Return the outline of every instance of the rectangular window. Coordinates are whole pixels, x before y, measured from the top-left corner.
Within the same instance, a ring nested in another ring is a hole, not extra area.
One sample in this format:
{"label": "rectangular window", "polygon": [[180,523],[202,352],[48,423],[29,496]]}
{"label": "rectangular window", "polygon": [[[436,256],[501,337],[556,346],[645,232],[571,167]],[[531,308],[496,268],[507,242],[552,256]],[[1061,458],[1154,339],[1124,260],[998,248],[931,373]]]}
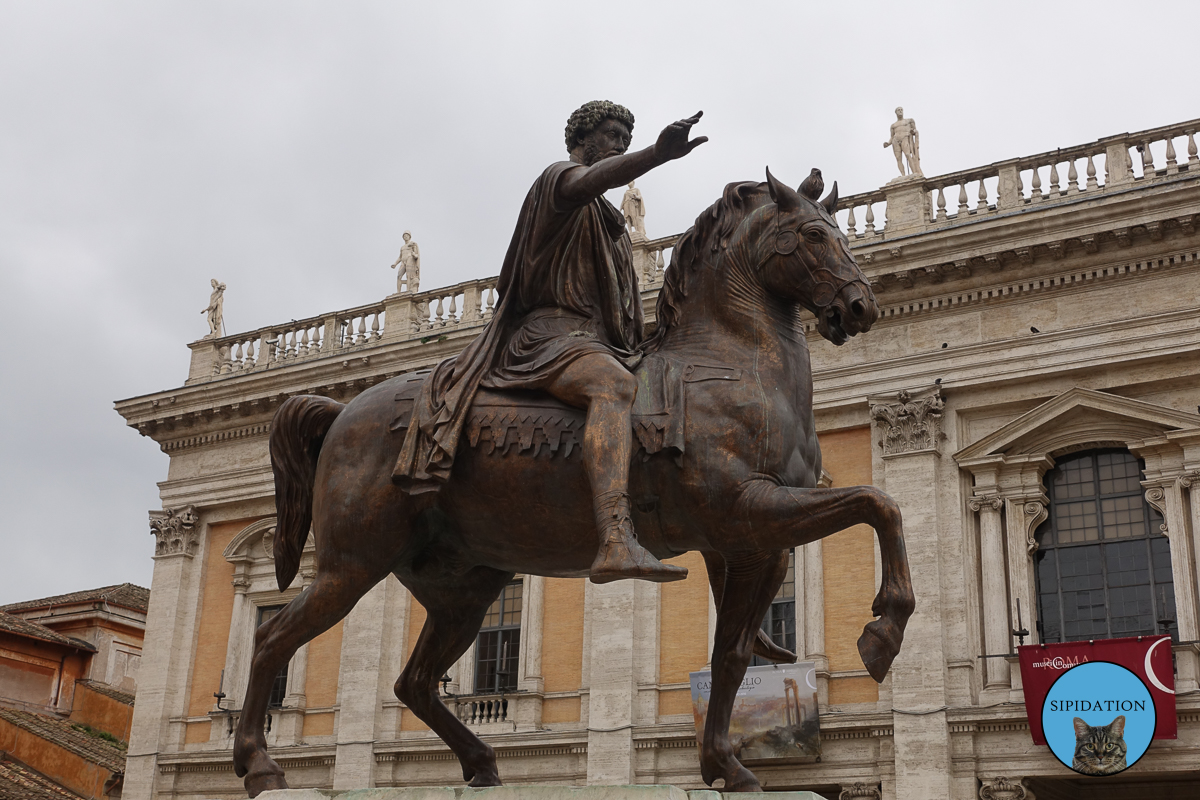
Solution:
{"label": "rectangular window", "polygon": [[[281,671],[274,679],[268,701],[268,708],[281,708],[287,693],[287,683],[289,666],[285,664]],[[274,606],[260,606],[257,610],[257,628],[278,614],[286,606],[282,605]]]}
{"label": "rectangular window", "polygon": [[523,581],[518,579],[508,584],[487,611],[476,644],[475,694],[494,694],[513,691],[517,688],[523,591]]}
{"label": "rectangular window", "polygon": [[[796,648],[795,568],[795,550],[789,552],[787,572],[781,585],[765,616],[761,626],[775,644],[785,649],[795,652]],[[750,665],[759,666],[774,663],[755,656]]]}

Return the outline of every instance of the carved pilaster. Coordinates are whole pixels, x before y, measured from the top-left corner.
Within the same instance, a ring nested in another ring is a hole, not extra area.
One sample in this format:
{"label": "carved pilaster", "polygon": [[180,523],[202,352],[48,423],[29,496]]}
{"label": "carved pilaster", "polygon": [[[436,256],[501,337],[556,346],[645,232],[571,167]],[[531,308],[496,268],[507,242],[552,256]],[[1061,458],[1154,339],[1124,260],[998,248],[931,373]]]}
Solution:
{"label": "carved pilaster", "polygon": [[168,509],[150,512],[150,526],[156,538],[155,557],[160,557],[177,555],[194,556],[198,545],[198,533],[196,526],[198,519],[194,506],[188,506],[178,510]]}
{"label": "carved pilaster", "polygon": [[1002,776],[998,776],[992,779],[983,779],[979,794],[980,800],[1036,800],[1034,794],[1024,783],[1022,779],[1013,780]]}
{"label": "carved pilaster", "polygon": [[882,398],[875,399],[871,406],[871,418],[875,422],[880,437],[879,441],[884,457],[931,451],[938,454],[942,437],[941,420],[944,403],[938,385],[919,390],[901,390],[894,401]]}
{"label": "carved pilaster", "polygon": [[[987,655],[1006,654],[1010,649],[1007,602],[1008,593],[1006,575],[1003,518],[1004,499],[994,496],[973,497],[968,504],[971,510],[979,514],[980,548],[982,583],[982,602],[984,622],[984,641]],[[1002,686],[1007,690],[1010,684],[1009,664],[1001,659],[991,659],[984,663],[986,674],[985,687]]]}
{"label": "carved pilaster", "polygon": [[869,784],[862,782],[856,782],[847,786],[844,786],[838,796],[838,800],[859,800],[865,798],[869,800],[881,800],[882,794],[879,788],[878,784]]}

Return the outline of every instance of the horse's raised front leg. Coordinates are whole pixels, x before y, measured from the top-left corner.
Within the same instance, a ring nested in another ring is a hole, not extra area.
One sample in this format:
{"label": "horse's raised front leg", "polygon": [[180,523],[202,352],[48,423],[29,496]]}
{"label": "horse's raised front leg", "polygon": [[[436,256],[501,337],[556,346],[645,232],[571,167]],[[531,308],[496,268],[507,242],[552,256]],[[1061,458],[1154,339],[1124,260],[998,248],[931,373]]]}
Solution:
{"label": "horse's raised front leg", "polygon": [[347,568],[339,573],[323,572],[276,616],[266,622],[256,631],[254,653],[247,690],[234,740],[233,757],[236,776],[242,777],[249,797],[254,798],[263,791],[288,788],[283,771],[267,754],[264,728],[265,716],[273,682],[300,646],[327,630],[348,614],[359,599],[385,575],[387,571],[363,572]]}
{"label": "horse's raised front leg", "polygon": [[414,596],[426,609],[428,614],[415,647],[394,688],[396,696],[450,747],[459,759],[464,778],[472,787],[501,786],[494,750],[466,727],[438,696],[438,681],[474,641],[487,610],[514,575],[487,567],[476,567],[462,576],[437,582],[408,584]]}
{"label": "horse's raised front leg", "polygon": [[[760,627],[753,648],[753,655],[777,663],[796,663],[797,654],[778,645]],[[724,558],[719,552],[708,551],[703,553],[715,606],[720,609],[723,597],[726,563]],[[779,557],[786,567],[789,556],[787,550],[779,552]]]}
{"label": "horse's raised front leg", "polygon": [[736,694],[744,678],[761,622],[786,574],[787,560],[779,558],[779,551],[725,553],[724,591],[718,614],[712,660],[712,686],[701,747],[701,778],[711,787],[718,778],[724,779],[724,792],[762,792],[757,777],[738,761],[729,740],[729,725]]}
{"label": "horse's raised front leg", "polygon": [[745,525],[743,538],[748,546],[766,549],[789,548],[821,539],[856,524],[865,523],[876,529],[882,560],[882,582],[871,611],[878,619],[868,623],[858,641],[860,655],[870,675],[878,682],[883,680],[900,649],[906,624],[916,606],[903,537],[902,520],[899,507],[889,495],[872,486],[819,489],[785,487],[766,481],[757,481],[747,486],[739,500],[735,516]]}

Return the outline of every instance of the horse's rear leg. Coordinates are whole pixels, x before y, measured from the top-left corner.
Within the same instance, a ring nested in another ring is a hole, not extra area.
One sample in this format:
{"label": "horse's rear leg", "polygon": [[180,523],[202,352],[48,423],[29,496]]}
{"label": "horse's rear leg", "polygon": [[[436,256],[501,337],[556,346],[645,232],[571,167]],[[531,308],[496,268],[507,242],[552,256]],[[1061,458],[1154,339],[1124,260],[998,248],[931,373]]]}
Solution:
{"label": "horse's rear leg", "polygon": [[755,776],[738,761],[731,746],[728,733],[732,709],[751,657],[754,643],[763,618],[786,574],[787,561],[779,558],[776,551],[725,554],[724,596],[719,607],[712,660],[712,687],[701,747],[701,775],[706,784],[712,786],[717,777],[724,779],[724,792],[758,792],[762,789]]}
{"label": "horse's rear leg", "polygon": [[786,488],[764,480],[747,487],[739,502],[738,514],[743,523],[749,523],[754,544],[766,548],[787,548],[818,540],[856,524],[864,523],[874,527],[878,538],[882,560],[882,582],[871,611],[880,618],[867,624],[857,644],[865,667],[876,681],[882,681],[901,647],[905,626],[915,607],[915,603],[903,537],[902,520],[898,505],[887,494],[872,486],[819,489]]}
{"label": "horse's rear leg", "polygon": [[271,687],[275,678],[301,646],[327,630],[348,614],[359,599],[386,575],[386,569],[370,571],[345,568],[338,572],[319,572],[313,583],[308,586],[279,613],[256,630],[254,655],[246,694],[234,742],[234,773],[243,778],[246,790],[251,799],[266,790],[288,788],[283,771],[267,754],[264,724]]}
{"label": "horse's rear leg", "polygon": [[459,758],[465,780],[475,787],[501,785],[493,748],[483,742],[450,711],[437,695],[438,680],[470,646],[478,632],[488,608],[514,575],[486,567],[476,567],[462,577],[436,582],[410,584],[413,595],[427,609],[427,617],[411,656],[395,685],[395,694],[450,747]]}

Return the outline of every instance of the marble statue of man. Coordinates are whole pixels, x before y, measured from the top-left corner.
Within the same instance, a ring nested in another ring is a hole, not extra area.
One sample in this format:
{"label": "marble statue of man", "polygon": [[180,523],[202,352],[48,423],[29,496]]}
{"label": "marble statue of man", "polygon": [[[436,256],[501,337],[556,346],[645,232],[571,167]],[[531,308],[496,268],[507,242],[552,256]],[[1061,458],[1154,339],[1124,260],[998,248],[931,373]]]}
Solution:
{"label": "marble statue of man", "polygon": [[419,287],[419,277],[420,259],[419,248],[409,231],[404,231],[403,236],[404,243],[397,259],[391,266],[391,268],[399,267],[397,278],[397,293],[408,292],[417,292]]}
{"label": "marble statue of man", "polygon": [[621,206],[626,224],[630,230],[632,235],[639,234],[646,239],[645,221],[645,204],[640,190],[635,187],[635,182],[631,180],[622,200]]}
{"label": "marble statue of man", "polygon": [[211,279],[212,292],[208,306],[201,313],[206,314],[210,330],[206,337],[218,337],[222,335],[223,319],[223,294],[227,286],[215,279]]}
{"label": "marble statue of man", "polygon": [[[892,147],[901,177],[907,174],[922,175],[919,159],[919,136],[914,120],[910,118],[905,118],[902,106],[895,109],[897,121],[891,125],[890,134],[890,139],[883,144],[884,148]],[[908,165],[908,170],[906,174],[904,162],[906,158]]]}

